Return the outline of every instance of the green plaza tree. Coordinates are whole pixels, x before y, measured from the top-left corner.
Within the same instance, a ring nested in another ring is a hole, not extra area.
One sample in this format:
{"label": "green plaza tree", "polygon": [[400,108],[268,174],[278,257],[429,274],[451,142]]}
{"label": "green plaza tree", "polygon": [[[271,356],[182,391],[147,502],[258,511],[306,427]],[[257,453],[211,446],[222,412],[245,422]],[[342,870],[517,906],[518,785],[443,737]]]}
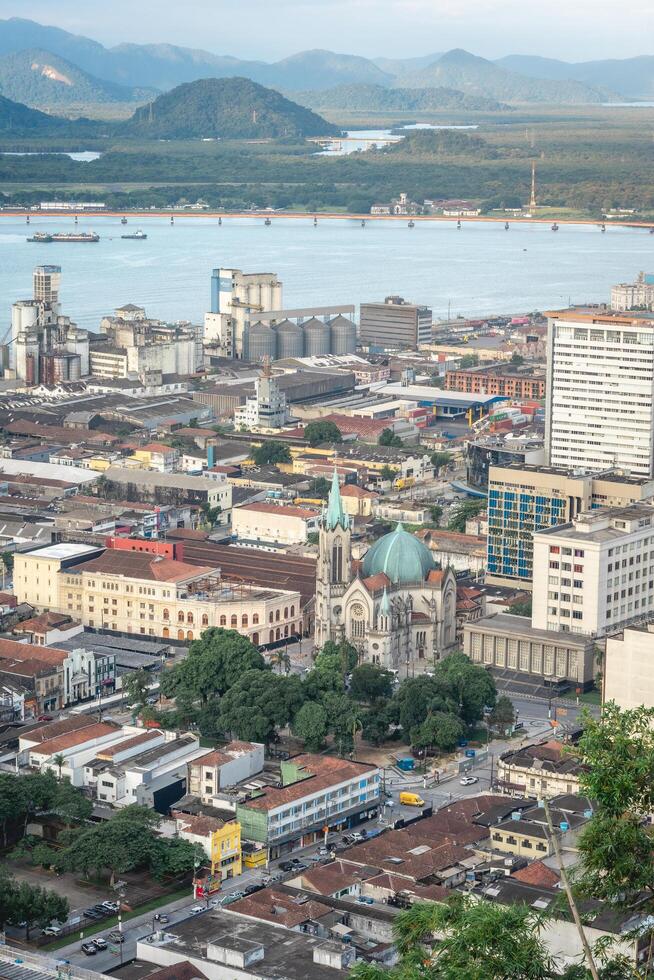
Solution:
{"label": "green plaza tree", "polygon": [[325,419],[319,419],[308,423],[304,429],[304,437],[310,446],[314,447],[322,443],[338,443],[342,442],[342,436],[340,431],[337,426],[333,421]]}

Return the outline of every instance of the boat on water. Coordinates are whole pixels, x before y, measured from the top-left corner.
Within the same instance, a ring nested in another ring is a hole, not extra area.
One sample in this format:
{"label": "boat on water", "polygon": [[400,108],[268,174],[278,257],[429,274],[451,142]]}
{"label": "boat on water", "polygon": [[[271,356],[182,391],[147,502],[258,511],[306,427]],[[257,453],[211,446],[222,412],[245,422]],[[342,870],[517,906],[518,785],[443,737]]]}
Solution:
{"label": "boat on water", "polygon": [[509,222],[507,221],[504,226],[505,230],[509,230]]}
{"label": "boat on water", "polygon": [[122,225],[126,225],[127,223],[127,217],[125,216],[124,215],[121,219],[121,223]]}
{"label": "boat on water", "polygon": [[271,219],[267,217],[264,222],[265,226],[270,226],[272,223]]}
{"label": "boat on water", "polygon": [[415,222],[412,220],[411,219],[408,223],[408,227],[411,228],[415,227]]}
{"label": "boat on water", "polygon": [[554,222],[551,227],[551,230],[555,232],[559,230],[559,227],[557,223],[555,222]]}
{"label": "boat on water", "polygon": [[93,233],[76,232],[68,233],[54,233],[36,232],[33,236],[27,239],[29,242],[46,243],[52,242],[67,243],[85,243],[98,242],[100,238],[99,234]]}
{"label": "boat on water", "polygon": [[126,240],[143,240],[147,239],[148,235],[139,228],[135,233],[129,234],[121,235],[121,239]]}

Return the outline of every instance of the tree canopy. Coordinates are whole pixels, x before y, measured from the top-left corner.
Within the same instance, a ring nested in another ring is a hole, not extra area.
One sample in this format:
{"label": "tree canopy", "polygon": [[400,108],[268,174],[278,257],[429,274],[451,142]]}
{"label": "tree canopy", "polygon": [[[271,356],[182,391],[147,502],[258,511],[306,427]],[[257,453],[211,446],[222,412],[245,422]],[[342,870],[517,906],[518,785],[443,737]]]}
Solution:
{"label": "tree canopy", "polygon": [[263,657],[251,642],[235,630],[212,628],[205,631],[200,638],[190,643],[188,656],[163,674],[161,680],[161,691],[165,696],[200,701],[203,706],[211,699],[223,695],[248,671],[265,669],[266,665]]}
{"label": "tree canopy", "polygon": [[253,451],[252,457],[255,464],[261,466],[289,462],[291,459],[290,448],[285,444],[278,441],[267,441]]}
{"label": "tree canopy", "polygon": [[307,424],[304,429],[304,438],[313,448],[321,443],[338,443],[342,442],[342,435],[336,424],[332,421],[327,419],[318,419]]}

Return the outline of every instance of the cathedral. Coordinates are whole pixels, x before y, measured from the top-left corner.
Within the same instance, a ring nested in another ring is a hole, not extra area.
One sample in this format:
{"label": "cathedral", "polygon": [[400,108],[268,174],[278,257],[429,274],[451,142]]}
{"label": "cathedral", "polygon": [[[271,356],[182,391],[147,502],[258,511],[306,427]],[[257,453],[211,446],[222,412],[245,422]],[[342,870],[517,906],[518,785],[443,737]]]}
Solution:
{"label": "cathedral", "polygon": [[338,641],[345,639],[358,648],[361,662],[369,662],[397,671],[400,678],[433,669],[434,662],[454,647],[456,627],[456,582],[452,569],[437,570],[429,548],[399,525],[371,546],[360,563],[352,560],[351,553],[351,520],[343,508],[337,475],[335,471],[327,504],[320,521],[315,607],[315,641],[318,648],[329,640]]}

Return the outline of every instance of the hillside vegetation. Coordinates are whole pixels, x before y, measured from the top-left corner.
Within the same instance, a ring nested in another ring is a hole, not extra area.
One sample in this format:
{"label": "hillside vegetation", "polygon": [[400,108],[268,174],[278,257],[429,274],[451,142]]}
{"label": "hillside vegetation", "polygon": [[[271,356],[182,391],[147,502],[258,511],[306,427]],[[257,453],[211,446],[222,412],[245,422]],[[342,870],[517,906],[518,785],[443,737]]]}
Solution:
{"label": "hillside vegetation", "polygon": [[157,94],[151,90],[131,88],[96,78],[65,59],[44,50],[32,49],[0,56],[0,91],[5,97],[32,107],[53,109],[64,111],[76,106],[92,103],[101,103],[146,101]]}
{"label": "hillside vegetation", "polygon": [[379,85],[352,84],[339,86],[321,91],[309,91],[296,93],[294,97],[299,103],[318,111],[329,110],[384,112],[412,112],[436,110],[489,111],[497,111],[507,108],[495,100],[468,94],[451,88],[437,87],[418,89],[389,88]]}
{"label": "hillside vegetation", "polygon": [[339,134],[339,129],[308,109],[289,100],[277,92],[244,78],[205,79],[179,86],[136,111],[132,118],[118,127],[121,133],[149,138],[240,138],[244,139],[318,136]]}

